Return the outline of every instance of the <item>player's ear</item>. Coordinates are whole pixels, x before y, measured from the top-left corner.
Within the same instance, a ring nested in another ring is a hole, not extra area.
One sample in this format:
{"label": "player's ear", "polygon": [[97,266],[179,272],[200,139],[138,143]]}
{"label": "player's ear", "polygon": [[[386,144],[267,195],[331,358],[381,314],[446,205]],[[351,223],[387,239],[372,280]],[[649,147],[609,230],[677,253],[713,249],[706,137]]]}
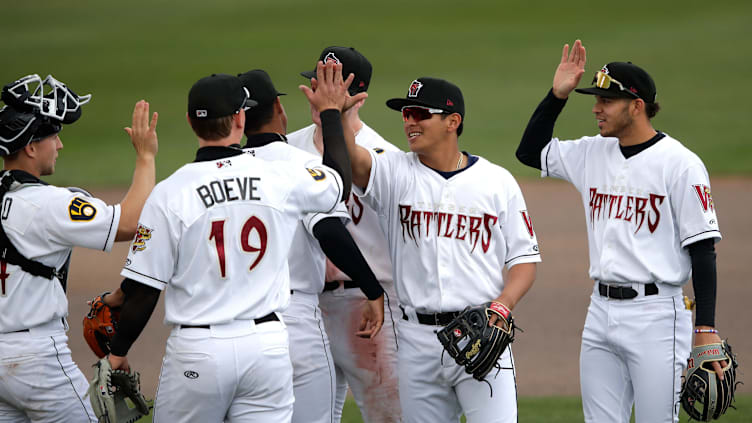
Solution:
{"label": "player's ear", "polygon": [[630,114],[634,116],[638,116],[643,113],[645,113],[645,103],[642,99],[638,98],[633,100],[630,103]]}
{"label": "player's ear", "polygon": [[453,113],[448,116],[446,120],[447,122],[447,132],[456,132],[462,122],[462,118],[460,114],[458,113]]}

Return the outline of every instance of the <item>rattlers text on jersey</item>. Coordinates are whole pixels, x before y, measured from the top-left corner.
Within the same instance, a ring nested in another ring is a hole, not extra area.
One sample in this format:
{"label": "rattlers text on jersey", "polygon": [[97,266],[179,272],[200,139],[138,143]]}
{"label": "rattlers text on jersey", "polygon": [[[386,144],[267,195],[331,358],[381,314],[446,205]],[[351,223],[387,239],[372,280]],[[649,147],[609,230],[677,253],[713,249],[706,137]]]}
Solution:
{"label": "rattlers text on jersey", "polygon": [[[120,205],[106,205],[102,200],[63,188],[47,185],[37,179],[38,183],[25,183],[11,189],[4,197],[2,208],[2,225],[11,243],[26,257],[59,270],[68,260],[74,246],[109,251],[114,243],[120,217]],[[31,275],[15,265],[0,260],[0,334],[30,328],[68,315],[68,302],[63,287],[57,278],[49,279]]]}
{"label": "rattlers text on jersey", "polygon": [[341,198],[342,182],[338,174],[325,166],[309,167],[291,164],[284,161],[268,162],[238,151],[238,155],[189,163],[157,185],[147,201],[141,216],[137,235],[132,245],[122,275],[158,289],[171,285],[165,296],[166,323],[200,325],[223,323],[238,319],[254,319],[285,308],[289,301],[290,290],[287,257],[298,222],[307,213],[333,211]]}
{"label": "rattlers text on jersey", "polygon": [[400,303],[422,313],[463,310],[468,305],[480,304],[497,297],[503,289],[502,269],[517,264],[541,261],[532,222],[519,186],[508,171],[481,158],[467,168],[447,179],[421,163],[415,153],[371,151],[372,168],[364,199],[376,209],[382,219],[389,244]]}
{"label": "rattlers text on jersey", "polygon": [[542,175],[563,179],[572,183],[580,192],[586,213],[590,262],[589,274],[591,278],[604,281],[649,283],[658,281],[680,286],[687,282],[691,273],[691,261],[685,246],[707,238],[721,238],[711,193],[708,174],[701,160],[678,141],[666,135],[661,141],[626,160],[620,150],[618,139],[596,136],[565,142],[554,139],[543,149],[541,155]]}

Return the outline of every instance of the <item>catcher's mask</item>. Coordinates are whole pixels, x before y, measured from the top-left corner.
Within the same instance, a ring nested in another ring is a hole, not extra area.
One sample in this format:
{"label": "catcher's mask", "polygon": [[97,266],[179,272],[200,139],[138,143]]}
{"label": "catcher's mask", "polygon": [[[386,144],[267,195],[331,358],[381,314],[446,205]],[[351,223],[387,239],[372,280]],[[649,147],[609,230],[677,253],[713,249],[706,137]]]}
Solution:
{"label": "catcher's mask", "polygon": [[78,96],[63,83],[49,75],[43,80],[36,74],[31,74],[4,86],[0,99],[7,105],[0,110],[0,156],[8,156],[20,150],[31,142],[40,140],[48,136],[58,133],[62,128],[62,124],[71,124],[81,117],[81,105],[88,103],[92,95]]}

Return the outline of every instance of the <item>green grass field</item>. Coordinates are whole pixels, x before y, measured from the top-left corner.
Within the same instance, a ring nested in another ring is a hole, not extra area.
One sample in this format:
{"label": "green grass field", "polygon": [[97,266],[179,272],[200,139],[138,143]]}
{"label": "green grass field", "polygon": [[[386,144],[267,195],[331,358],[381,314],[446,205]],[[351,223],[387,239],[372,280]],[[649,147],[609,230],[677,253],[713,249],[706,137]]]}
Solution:
{"label": "green grass field", "polygon": [[[582,422],[584,418],[582,413],[580,397],[523,397],[518,400],[519,423],[569,423]],[[737,409],[728,411],[719,421],[726,423],[748,423],[752,414],[752,395],[737,396],[736,405]],[[341,423],[363,423],[358,409],[353,399],[349,396],[345,406]],[[682,409],[680,416],[680,422],[688,422],[688,417]],[[148,416],[138,421],[142,423],[150,423],[152,419]],[[466,422],[463,417],[462,422]]]}
{"label": "green grass field", "polygon": [[[93,101],[85,107],[84,118],[63,132],[64,149],[51,182],[87,186],[125,185],[130,182],[134,153],[122,128],[129,124],[133,103],[145,97],[160,114],[159,180],[192,158],[197,144],[185,120],[187,92],[194,81],[213,72],[237,73],[254,68],[267,68],[280,90],[289,94],[283,101],[290,117],[290,131],[309,123],[306,101],[296,87],[305,80],[297,73],[312,68],[322,48],[332,44],[356,46],[375,65],[369,100],[362,113],[366,121],[398,146],[406,148],[399,115],[383,106],[386,98],[402,96],[414,77],[438,75],[461,86],[467,103],[466,129],[461,139],[462,147],[502,165],[521,177],[534,177],[537,173],[520,165],[512,156],[529,116],[549,87],[562,45],[581,37],[588,49],[588,68],[582,84],[590,83],[590,75],[610,60],[630,60],[648,69],[658,84],[658,98],[663,108],[654,125],[678,138],[702,157],[712,174],[752,174],[752,144],[748,142],[752,64],[748,48],[752,40],[752,3],[740,0],[717,3],[696,0],[659,2],[636,0],[621,6],[580,1],[437,1],[319,2],[296,0],[215,1],[203,2],[188,0],[177,3],[162,0],[122,2],[40,0],[33,2],[2,2],[4,42],[0,46],[0,81],[6,83],[28,73],[53,74],[81,94],[93,93]],[[590,97],[574,95],[561,117],[555,135],[566,139],[596,132]]]}

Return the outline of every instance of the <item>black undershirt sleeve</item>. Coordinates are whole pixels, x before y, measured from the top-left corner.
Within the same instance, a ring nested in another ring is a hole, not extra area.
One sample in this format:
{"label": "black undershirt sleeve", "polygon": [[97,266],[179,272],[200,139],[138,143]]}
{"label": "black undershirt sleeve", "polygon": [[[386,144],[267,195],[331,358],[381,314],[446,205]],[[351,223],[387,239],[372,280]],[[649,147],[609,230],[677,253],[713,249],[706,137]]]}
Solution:
{"label": "black undershirt sleeve", "polygon": [[692,269],[692,281],[695,298],[695,325],[715,327],[715,310],[717,289],[716,255],[714,247],[714,238],[702,240],[689,245],[688,248],[691,259]]}
{"label": "black undershirt sleeve", "polygon": [[329,217],[320,221],[314,226],[313,231],[323,251],[332,263],[349,276],[353,281],[357,281],[361,290],[369,300],[375,300],[383,294],[383,289],[376,278],[348,230],[339,218]]}
{"label": "black undershirt sleeve", "polygon": [[145,327],[158,301],[161,290],[151,287],[126,278],[121,284],[121,289],[125,295],[125,300],[121,308],[118,329],[111,342],[110,347],[112,354],[119,356],[126,356],[130,348]]}
{"label": "black undershirt sleeve", "polygon": [[344,187],[341,201],[345,201],[349,196],[352,184],[352,174],[350,158],[347,149],[341,117],[341,113],[335,109],[329,109],[320,112],[324,148],[323,155],[323,164],[330,167],[340,174]]}
{"label": "black undershirt sleeve", "polygon": [[516,156],[520,162],[526,165],[537,169],[541,169],[541,162],[540,158],[542,150],[552,139],[555,122],[567,101],[556,98],[553,94],[551,89],[546,96],[537,107],[530,119],[523,135],[519,146],[516,152]]}

